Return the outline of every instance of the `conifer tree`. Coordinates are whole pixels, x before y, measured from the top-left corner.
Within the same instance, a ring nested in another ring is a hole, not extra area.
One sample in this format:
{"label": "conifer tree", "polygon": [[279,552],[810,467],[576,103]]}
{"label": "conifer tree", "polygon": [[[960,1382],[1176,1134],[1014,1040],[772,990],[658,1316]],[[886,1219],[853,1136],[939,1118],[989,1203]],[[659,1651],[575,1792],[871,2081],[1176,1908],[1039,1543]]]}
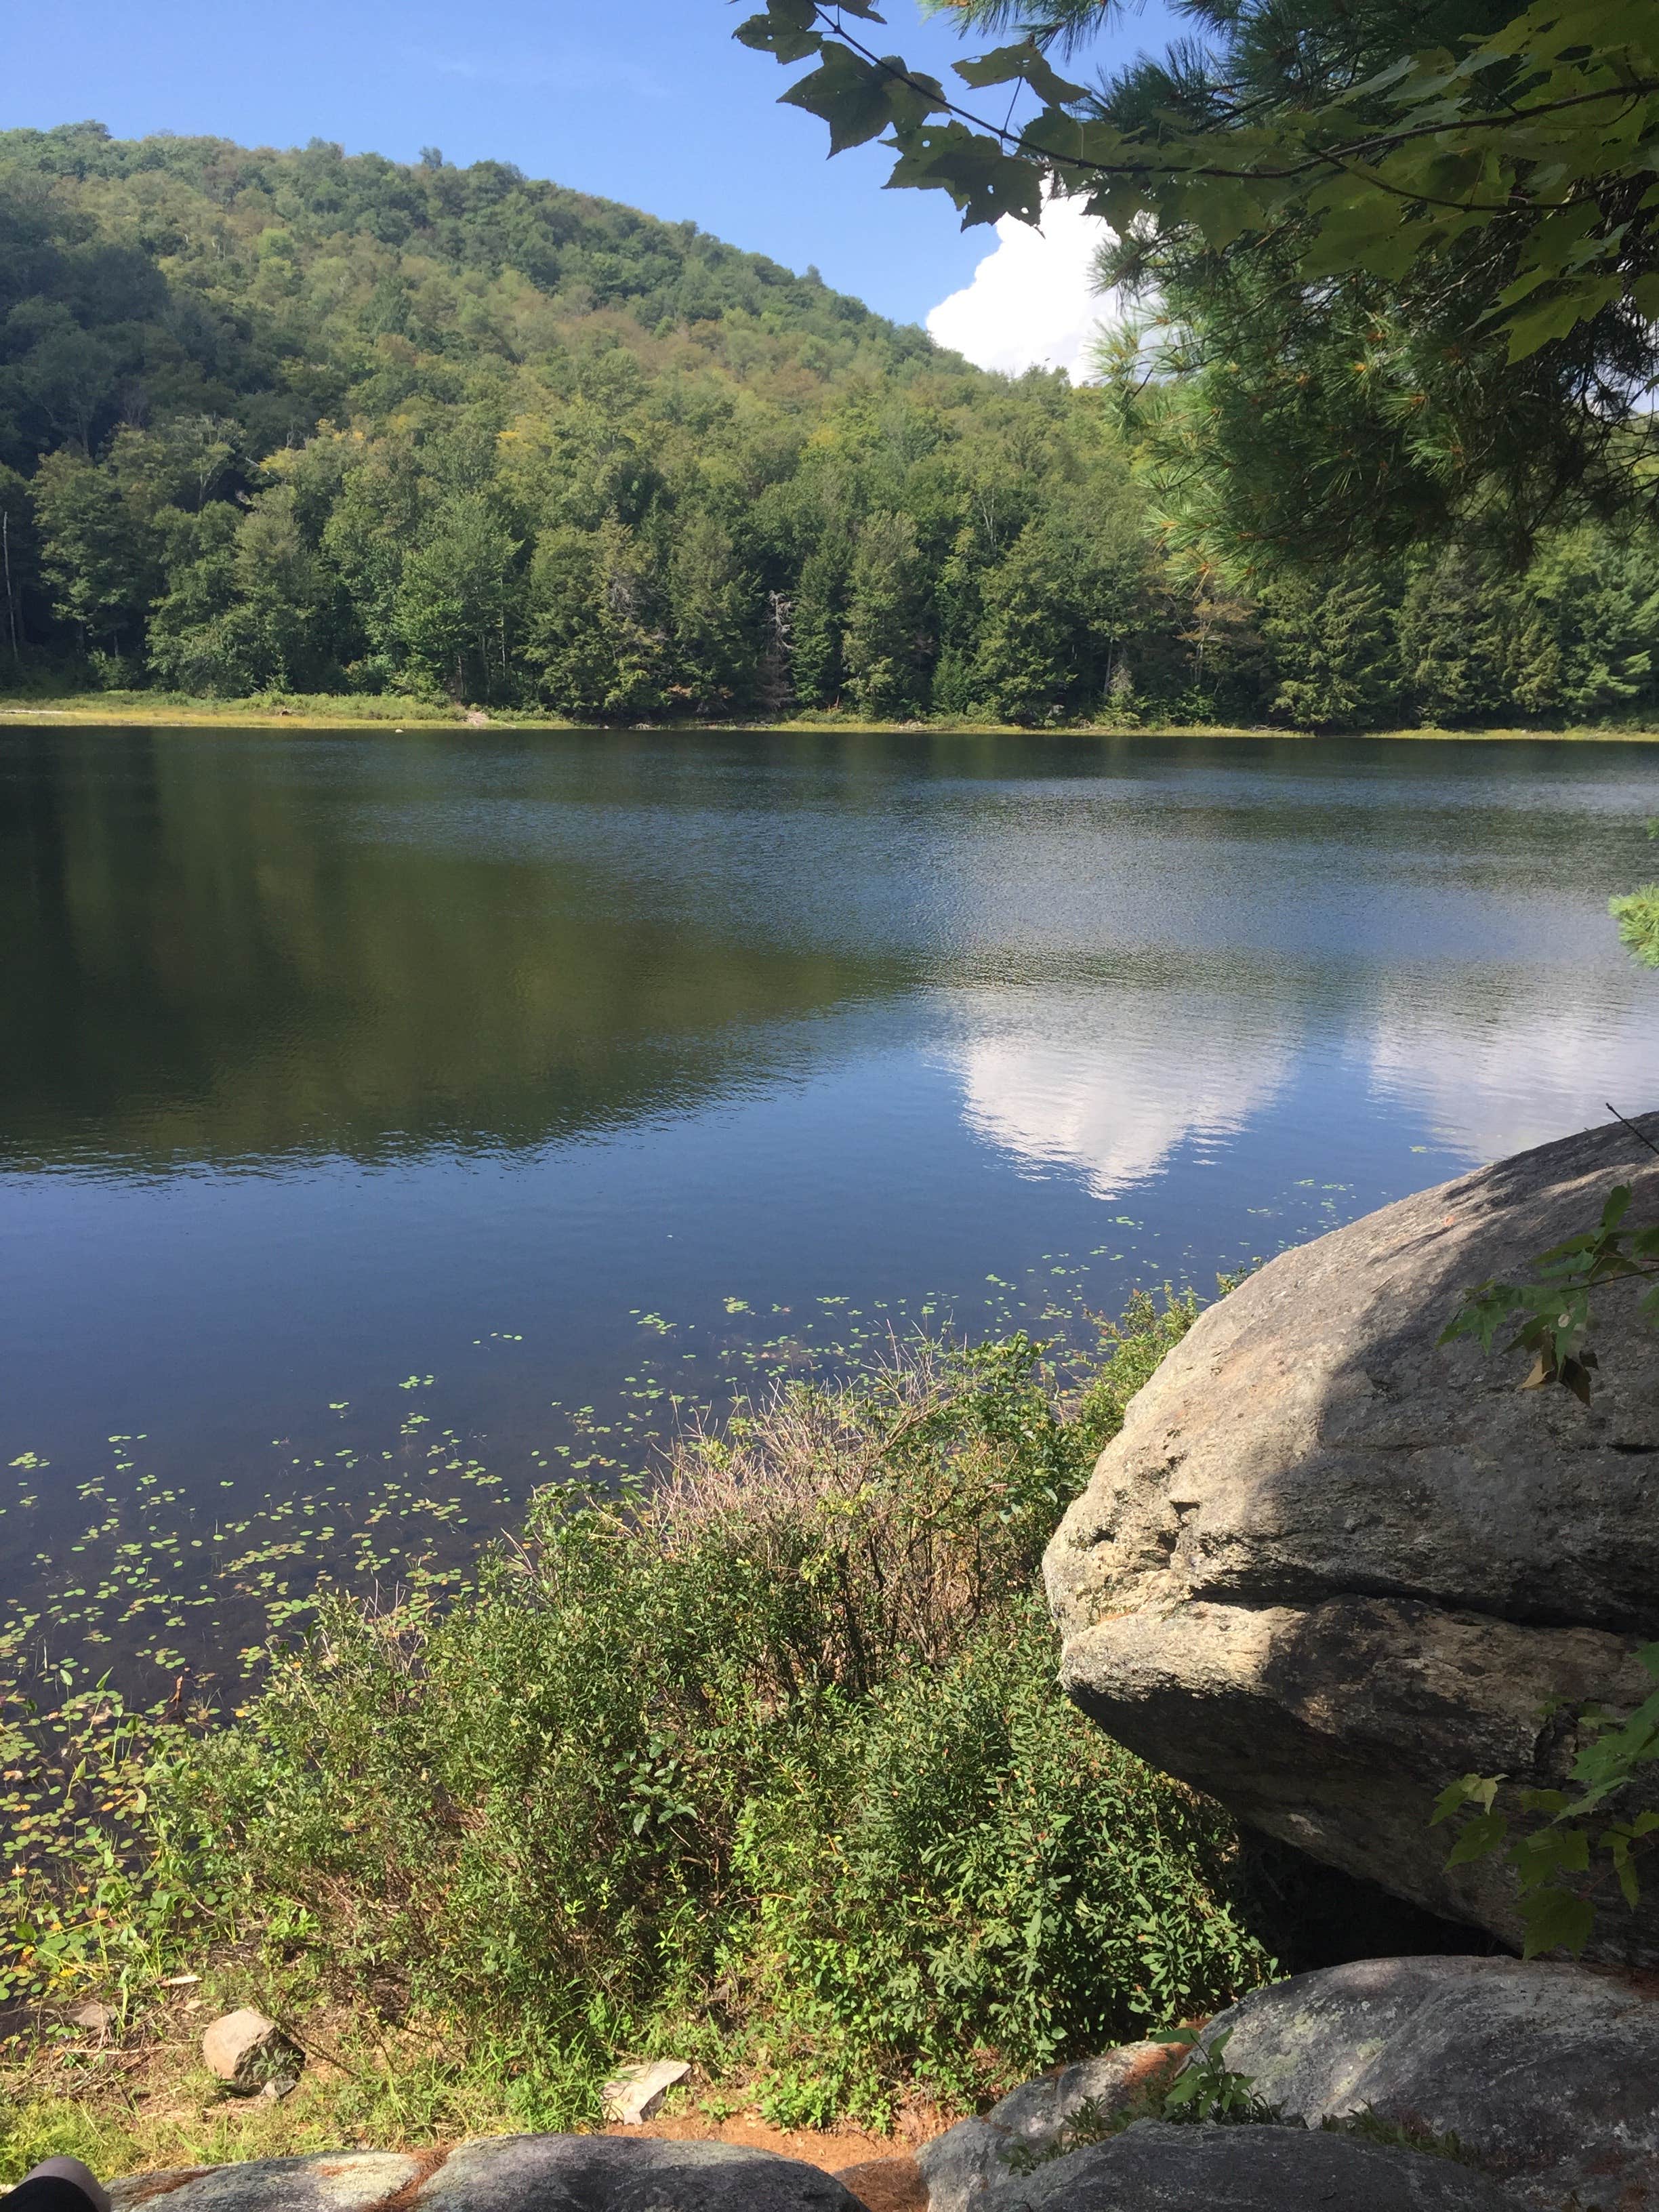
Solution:
{"label": "conifer tree", "polygon": [[1452,725],[1479,722],[1501,714],[1511,699],[1510,664],[1519,608],[1513,583],[1491,558],[1468,548],[1455,546],[1417,565],[1407,586],[1399,622],[1401,674],[1403,686],[1415,712],[1427,720]]}
{"label": "conifer tree", "polygon": [[883,508],[868,516],[860,531],[851,572],[843,650],[849,691],[862,712],[883,717],[913,712],[921,701],[924,676],[920,560],[915,521],[909,515]]}
{"label": "conifer tree", "polygon": [[790,658],[793,688],[799,702],[807,707],[830,705],[839,694],[844,677],[842,636],[851,553],[848,543],[838,530],[823,535],[804,561],[793,604]]}
{"label": "conifer tree", "polygon": [[1277,659],[1279,678],[1273,707],[1295,724],[1309,727],[1358,727],[1386,721],[1395,712],[1401,674],[1394,612],[1383,574],[1376,564],[1354,557],[1325,586],[1312,574],[1284,576],[1267,594],[1264,631]]}

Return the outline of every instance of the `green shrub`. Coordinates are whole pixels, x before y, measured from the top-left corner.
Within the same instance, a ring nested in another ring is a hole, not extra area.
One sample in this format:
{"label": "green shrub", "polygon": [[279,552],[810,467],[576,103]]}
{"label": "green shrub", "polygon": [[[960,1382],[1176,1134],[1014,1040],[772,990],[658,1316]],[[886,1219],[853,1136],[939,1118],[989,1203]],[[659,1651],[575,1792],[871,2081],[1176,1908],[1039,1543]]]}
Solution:
{"label": "green shrub", "polygon": [[1108,2047],[1187,2011],[1212,2009],[1265,1977],[1267,1962],[1227,1902],[1232,1875],[1231,1831],[1218,1814],[1103,1737],[1058,1694],[1049,1626],[1033,1595],[999,1612],[946,1666],[907,1670],[851,1718],[841,1735],[752,1808],[744,1857],[760,1911],[753,1957],[762,2004],[781,2047],[762,2104],[784,2124],[824,2121],[842,2109],[880,2110],[896,2083],[921,2076],[950,2102],[967,2103],[1070,2056]]}
{"label": "green shrub", "polygon": [[[192,1740],[161,1733],[142,1789],[125,1775],[132,1837],[112,1918],[155,1926],[143,1956],[217,1925],[393,2011],[443,2023],[449,2046],[488,2053],[531,2124],[594,2118],[594,2086],[614,2058],[667,2051],[743,2076],[781,2120],[884,2116],[909,2084],[963,2103],[1065,2057],[1227,2001],[1270,1968],[1237,1910],[1236,1844],[1223,1815],[1096,1732],[1061,1698],[1036,1577],[1042,1546],[1135,1389],[1192,1320],[1191,1303],[1138,1301],[1090,1381],[1068,1395],[1025,1335],[965,1352],[919,1345],[890,1367],[832,1387],[799,1382],[684,1448],[653,1488],[550,1487],[457,1601],[411,1600],[374,1613],[337,1602],[305,1646],[274,1655],[268,1683],[236,1724]],[[29,1877],[71,1887],[82,1875],[96,1822]]]}

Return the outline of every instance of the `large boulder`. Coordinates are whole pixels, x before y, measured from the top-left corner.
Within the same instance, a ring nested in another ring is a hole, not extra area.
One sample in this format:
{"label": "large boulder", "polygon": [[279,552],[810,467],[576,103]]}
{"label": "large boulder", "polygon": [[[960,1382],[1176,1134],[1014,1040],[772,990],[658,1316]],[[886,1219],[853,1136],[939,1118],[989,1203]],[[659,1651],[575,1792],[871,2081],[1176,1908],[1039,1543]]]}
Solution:
{"label": "large boulder", "polygon": [[1177,2046],[1142,2042],[1116,2048],[1097,2057],[1056,2069],[1015,2088],[983,2115],[963,2120],[919,2148],[915,2157],[927,2185],[927,2212],[977,2212],[982,2200],[1028,2162],[1064,2152],[1067,2129],[1086,2105],[1097,2118],[1112,2118],[1146,2105],[1171,2075],[1182,2057]]}
{"label": "large boulder", "polygon": [[1268,2125],[1173,2125],[1149,2120],[1137,2123],[1108,2142],[1068,2154],[1007,2183],[986,2201],[987,2212],[1518,2212],[1517,2202],[1486,2177],[1449,2160],[1411,2150],[1360,2144],[1345,2136]]}
{"label": "large boulder", "polygon": [[[1659,1335],[1639,1319],[1629,1285],[1601,1292],[1595,1342],[1601,1364],[1589,1408],[1559,1388],[1522,1391],[1525,1355],[1484,1354],[1472,1340],[1437,1342],[1465,1286],[1524,1272],[1533,1255],[1593,1224],[1615,1182],[1636,1186],[1635,1220],[1659,1219],[1659,1160],[1618,1124],[1528,1152],[1389,1207],[1272,1261],[1204,1314],[1141,1392],[1049,1547],[1044,1566],[1069,1694],[1110,1735],[1227,1803],[1248,1822],[1333,1864],[1517,1945],[1522,1928],[1510,1875],[1493,1860],[1447,1871],[1447,1832],[1426,1825],[1435,1793],[1468,1771],[1509,1776],[1514,1786],[1559,1784],[1576,1745],[1575,1710],[1587,1701],[1637,1702],[1653,1686],[1634,1656],[1659,1630]],[[1659,1963],[1659,1885],[1650,1884],[1639,1913],[1614,1905],[1601,1913],[1592,1956]]]}
{"label": "large boulder", "polygon": [[1462,2154],[1520,2197],[1554,2212],[1571,2200],[1632,2212],[1659,2212],[1659,1984],[1574,1965],[1497,1957],[1372,1960],[1295,1978],[1255,1992],[1211,2023],[1209,2039],[1229,2030],[1224,2063],[1252,2079],[1255,2094],[1310,2127],[1367,2112],[1415,2136],[1455,2140]]}
{"label": "large boulder", "polygon": [[491,2138],[421,2153],[341,2152],[130,2178],[111,2185],[113,2212],[131,2212],[164,2199],[167,2212],[862,2212],[859,2203],[839,2182],[812,2166],[759,2150],[721,2144],[557,2135]]}

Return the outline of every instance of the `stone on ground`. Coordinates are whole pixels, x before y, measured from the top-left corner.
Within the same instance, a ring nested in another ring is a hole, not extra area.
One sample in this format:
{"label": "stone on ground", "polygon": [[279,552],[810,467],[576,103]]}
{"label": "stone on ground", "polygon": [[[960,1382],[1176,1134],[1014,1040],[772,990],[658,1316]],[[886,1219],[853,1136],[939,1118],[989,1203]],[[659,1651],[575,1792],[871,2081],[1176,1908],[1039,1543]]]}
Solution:
{"label": "stone on ground", "polygon": [[[1616,1182],[1634,1186],[1633,1222],[1659,1219],[1659,1161],[1618,1124],[1516,1157],[1387,1208],[1270,1262],[1203,1316],[1144,1389],[1047,1551],[1044,1574],[1064,1641],[1063,1678],[1069,1693],[1107,1732],[1275,1837],[1451,1918],[1475,1923],[1518,1950],[1522,1929],[1511,1875],[1494,1859],[1448,1871],[1446,1831],[1426,1825],[1435,1793],[1467,1771],[1507,1775],[1514,1787],[1559,1785],[1575,1750],[1574,1709],[1588,1701],[1635,1704],[1652,1687],[1635,1654],[1659,1634],[1659,1336],[1617,1285],[1599,1296],[1594,1343],[1601,1361],[1588,1409],[1562,1388],[1520,1390],[1528,1357],[1437,1342],[1467,1285],[1523,1273],[1534,1255],[1592,1225]],[[1659,1883],[1633,1914],[1614,1901],[1600,1911],[1590,1956],[1659,1965]]]}
{"label": "stone on ground", "polygon": [[1518,2212],[1517,2201],[1486,2176],[1442,2157],[1356,2142],[1346,2136],[1263,2124],[1191,2125],[1144,2120],[1101,2144],[1072,2152],[1000,2187],[984,2200],[988,2212]]}
{"label": "stone on ground", "polygon": [[1256,2094],[1309,2126],[1369,2108],[1382,2119],[1437,2137],[1455,2137],[1480,2168],[1537,2207],[1606,2205],[1620,2212],[1659,2212],[1659,1986],[1577,1966],[1507,1959],[1427,1957],[1364,1961],[1298,1977],[1253,1993],[1212,2023],[1211,2034],[1231,2029],[1224,2063],[1252,2078]]}
{"label": "stone on ground", "polygon": [[616,2077],[604,2083],[601,2093],[602,2109],[606,2120],[627,2125],[641,2125],[657,2114],[668,2089],[684,2079],[691,2069],[688,2063],[662,2060],[621,2067]]}
{"label": "stone on ground", "polygon": [[253,2008],[243,2008],[213,2021],[201,2039],[204,2061],[210,2073],[239,2092],[249,2094],[279,2081],[293,2081],[304,2064],[303,2054],[276,2022]]}
{"label": "stone on ground", "polygon": [[1045,2154],[1061,2144],[1065,2126],[1086,2103],[1105,2116],[1115,2116],[1154,2094],[1178,2064],[1180,2054],[1170,2046],[1147,2042],[1127,2045],[1036,2078],[1010,2093],[983,2116],[962,2121],[919,2149],[915,2159],[927,2181],[928,2212],[966,2212],[1015,2171],[1006,2163],[1009,2152]]}
{"label": "stone on ground", "polygon": [[595,2136],[497,2137],[416,2154],[345,2152],[221,2166],[198,2172],[134,2177],[111,2185],[114,2212],[131,2212],[164,2198],[167,2212],[860,2212],[858,2202],[837,2180],[811,2166],[761,2151],[710,2142],[673,2142]]}

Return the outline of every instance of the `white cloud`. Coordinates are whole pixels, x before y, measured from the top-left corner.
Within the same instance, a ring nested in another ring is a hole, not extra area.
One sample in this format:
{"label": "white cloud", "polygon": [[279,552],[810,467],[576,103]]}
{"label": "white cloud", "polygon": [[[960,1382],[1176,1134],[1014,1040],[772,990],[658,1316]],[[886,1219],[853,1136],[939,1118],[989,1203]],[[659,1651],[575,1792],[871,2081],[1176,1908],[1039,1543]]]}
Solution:
{"label": "white cloud", "polygon": [[1066,1169],[1079,1172],[1096,1197],[1109,1198],[1154,1175],[1178,1145],[1194,1140],[1204,1153],[1221,1146],[1273,1098],[1291,1070],[1295,1042],[1290,1028],[1273,1006],[1201,991],[1151,988],[1115,994],[1057,993],[1022,998],[1018,1024],[999,1020],[989,1005],[986,1027],[957,1052],[964,1120],[976,1135],[1012,1154],[1030,1170]]}
{"label": "white cloud", "polygon": [[1038,366],[1064,369],[1077,381],[1085,368],[1086,349],[1101,320],[1112,318],[1113,297],[1095,295],[1091,282],[1094,255],[1108,234],[1107,226],[1085,213],[1079,203],[1063,199],[1049,203],[1040,231],[1009,216],[997,222],[998,246],[977,264],[971,283],[934,307],[926,325],[935,340],[983,368],[1016,375]]}
{"label": "white cloud", "polygon": [[1608,1099],[1630,1114],[1650,1109],[1659,1086],[1659,1045],[1638,975],[1579,981],[1579,998],[1530,986],[1534,1004],[1492,978],[1490,1003],[1478,1013],[1465,1007],[1414,1003],[1405,986],[1389,993],[1377,1011],[1369,1052],[1374,1085],[1384,1097],[1402,1097],[1426,1117],[1443,1143],[1482,1163],[1609,1121]]}

